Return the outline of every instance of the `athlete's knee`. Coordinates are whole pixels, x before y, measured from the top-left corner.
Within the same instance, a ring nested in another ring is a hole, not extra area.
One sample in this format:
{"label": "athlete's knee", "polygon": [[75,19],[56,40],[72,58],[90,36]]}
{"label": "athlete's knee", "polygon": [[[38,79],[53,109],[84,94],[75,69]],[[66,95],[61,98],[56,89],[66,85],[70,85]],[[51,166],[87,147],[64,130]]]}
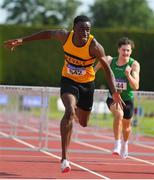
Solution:
{"label": "athlete's knee", "polygon": [[66,108],[65,109],[65,117],[66,119],[70,119],[73,120],[75,116],[75,107],[71,106]]}
{"label": "athlete's knee", "polygon": [[81,121],[79,120],[80,125],[83,127],[87,127],[87,123],[88,125],[87,121]]}
{"label": "athlete's knee", "polygon": [[80,117],[78,118],[79,120],[80,125],[83,127],[87,127],[89,119],[89,117],[87,117],[83,116],[85,117]]}
{"label": "athlete's knee", "polygon": [[123,132],[129,133],[130,131],[131,133],[131,126],[127,127],[123,127]]}
{"label": "athlete's knee", "polygon": [[76,110],[76,116],[78,119],[79,124],[83,127],[87,127],[89,119],[90,113],[90,111],[86,111],[82,109],[78,108]]}

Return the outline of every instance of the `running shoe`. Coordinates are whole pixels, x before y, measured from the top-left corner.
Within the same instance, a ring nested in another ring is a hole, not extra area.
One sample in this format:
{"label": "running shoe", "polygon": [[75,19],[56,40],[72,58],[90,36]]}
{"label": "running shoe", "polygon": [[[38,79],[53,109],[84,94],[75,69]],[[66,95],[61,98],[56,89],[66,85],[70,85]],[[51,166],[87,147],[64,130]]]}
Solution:
{"label": "running shoe", "polygon": [[114,155],[120,155],[121,149],[121,142],[118,142],[117,144],[116,142],[112,153]]}
{"label": "running shoe", "polygon": [[127,143],[125,144],[124,144],[121,152],[121,156],[124,160],[125,159],[128,157],[128,143]]}
{"label": "running shoe", "polygon": [[70,171],[71,169],[71,167],[68,160],[64,159],[61,163],[61,169],[62,173],[66,173]]}

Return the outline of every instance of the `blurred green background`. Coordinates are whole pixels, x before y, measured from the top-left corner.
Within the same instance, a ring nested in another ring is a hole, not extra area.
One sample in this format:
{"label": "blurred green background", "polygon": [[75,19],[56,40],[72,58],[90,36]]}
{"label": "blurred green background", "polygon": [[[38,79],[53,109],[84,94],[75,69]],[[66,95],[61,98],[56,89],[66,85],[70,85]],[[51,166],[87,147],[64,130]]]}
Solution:
{"label": "blurred green background", "polygon": [[[95,37],[103,46],[107,55],[117,56],[117,40],[123,36],[126,36],[132,39],[135,43],[135,48],[132,55],[136,60],[138,60],[141,66],[140,90],[153,91],[154,89],[154,83],[152,82],[154,63],[154,53],[152,53],[154,48],[154,10],[151,8],[148,0],[115,0],[91,0],[84,2],[80,0],[28,0],[24,1],[20,0],[9,0],[5,1],[1,1],[0,6],[1,10],[5,11],[7,15],[4,23],[0,24],[0,83],[10,85],[20,85],[43,86],[59,86],[59,82],[61,77],[61,71],[63,64],[63,53],[61,44],[58,42],[53,40],[47,41],[38,41],[27,43],[16,49],[13,53],[7,50],[3,46],[3,42],[9,39],[19,38],[25,36],[44,30],[49,29],[63,28],[72,29],[73,21],[74,17],[81,14],[85,14],[91,19],[92,25],[92,33]],[[96,88],[104,87],[105,88],[107,84],[101,71],[98,71],[96,79]],[[84,3],[84,11],[82,8]]]}

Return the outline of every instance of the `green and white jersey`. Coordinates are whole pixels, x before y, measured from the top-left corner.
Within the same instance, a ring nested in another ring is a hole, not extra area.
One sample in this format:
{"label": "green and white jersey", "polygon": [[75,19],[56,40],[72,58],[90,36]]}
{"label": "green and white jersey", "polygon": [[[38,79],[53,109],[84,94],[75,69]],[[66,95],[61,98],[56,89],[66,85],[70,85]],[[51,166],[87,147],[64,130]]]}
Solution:
{"label": "green and white jersey", "polygon": [[132,63],[133,65],[134,60],[133,58],[129,58],[129,62],[124,65],[121,66],[117,65],[118,57],[114,57],[111,62],[110,66],[114,74],[116,81],[116,87],[118,91],[119,91],[121,96],[123,100],[132,100],[134,97],[133,89],[131,88],[128,80],[126,75],[125,74],[126,67],[129,65],[131,67]]}

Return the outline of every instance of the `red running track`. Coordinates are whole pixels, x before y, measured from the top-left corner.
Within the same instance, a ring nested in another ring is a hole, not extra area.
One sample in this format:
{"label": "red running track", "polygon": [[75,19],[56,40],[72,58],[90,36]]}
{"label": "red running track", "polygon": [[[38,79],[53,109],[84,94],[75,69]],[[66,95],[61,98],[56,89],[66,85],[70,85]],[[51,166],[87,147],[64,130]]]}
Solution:
{"label": "red running track", "polygon": [[[130,143],[129,148],[130,156],[126,159],[121,159],[121,157],[112,155],[111,153],[113,142],[112,132],[102,129],[95,131],[95,129],[90,127],[86,128],[74,127],[75,131],[73,135],[73,139],[71,142],[69,150],[69,159],[71,163],[72,168],[71,172],[67,173],[61,173],[60,168],[60,164],[61,148],[59,130],[59,122],[52,121],[49,127],[49,137],[48,146],[49,150],[41,149],[39,150],[35,148],[38,144],[38,132],[32,131],[27,130],[28,127],[18,127],[18,135],[24,137],[36,137],[34,138],[23,138],[22,140],[18,138],[14,138],[10,139],[8,135],[9,133],[7,126],[4,122],[0,122],[0,179],[154,179],[154,148],[152,145],[148,145],[137,143]],[[152,142],[154,138],[143,137],[139,138],[147,142]],[[28,128],[33,128],[32,126]]]}

